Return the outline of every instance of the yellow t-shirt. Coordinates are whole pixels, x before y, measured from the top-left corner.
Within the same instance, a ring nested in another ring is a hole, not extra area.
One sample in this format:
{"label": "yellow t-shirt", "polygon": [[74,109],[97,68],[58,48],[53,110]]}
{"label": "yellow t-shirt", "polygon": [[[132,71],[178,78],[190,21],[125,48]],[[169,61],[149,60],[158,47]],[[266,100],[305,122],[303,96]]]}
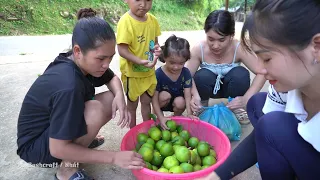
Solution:
{"label": "yellow t-shirt", "polygon": [[[153,60],[153,53],[156,37],[160,36],[161,33],[159,24],[155,16],[154,16],[147,12],[147,20],[143,22],[137,20],[130,16],[130,15],[127,11],[121,18],[118,23],[117,28],[117,44],[128,44],[130,52],[143,60]],[[125,76],[130,77],[147,77],[155,74],[155,68],[150,69],[143,66],[135,64],[121,57],[120,58],[120,70]]]}

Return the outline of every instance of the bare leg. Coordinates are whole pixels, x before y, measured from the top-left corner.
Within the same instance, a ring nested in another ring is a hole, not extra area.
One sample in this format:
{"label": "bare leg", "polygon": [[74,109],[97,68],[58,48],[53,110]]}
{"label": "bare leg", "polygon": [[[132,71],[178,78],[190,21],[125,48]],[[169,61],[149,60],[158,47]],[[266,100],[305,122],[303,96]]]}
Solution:
{"label": "bare leg", "polygon": [[166,91],[161,91],[159,94],[159,98],[158,102],[159,100],[159,105],[161,108],[166,106],[170,102],[171,96],[171,94]]}
{"label": "bare leg", "polygon": [[[171,95],[171,94],[166,91],[161,91],[159,94],[159,98],[158,100],[160,109],[161,108],[166,106],[170,103]],[[163,113],[161,110],[162,114],[163,116]]]}
{"label": "bare leg", "polygon": [[178,116],[183,115],[181,114],[185,111],[186,105],[185,99],[183,97],[179,96],[180,97],[176,97],[173,102],[173,107],[174,115],[176,116]]}
{"label": "bare leg", "polygon": [[[110,105],[106,106],[101,103],[100,98],[97,98],[97,100],[91,100],[86,102],[85,105],[84,115],[87,126],[87,134],[73,141],[77,144],[87,147],[97,135],[102,126],[106,124],[111,118],[112,114],[112,109]],[[67,164],[73,164],[72,162],[65,160],[63,160],[57,172],[57,175],[58,179],[69,179],[74,173],[78,171],[78,167],[67,167]],[[106,100],[105,102],[112,102],[114,97],[112,92],[108,91],[108,92],[101,93],[100,97]]]}
{"label": "bare leg", "polygon": [[133,128],[136,124],[136,112],[139,100],[139,99],[133,102],[134,101],[130,101],[127,97],[127,107],[132,119],[130,124],[130,128]]}
{"label": "bare leg", "polygon": [[141,112],[143,120],[144,121],[146,121],[150,119],[149,114],[150,116],[151,110],[151,100],[152,100],[150,96],[145,92],[145,93],[140,96],[141,108]]}

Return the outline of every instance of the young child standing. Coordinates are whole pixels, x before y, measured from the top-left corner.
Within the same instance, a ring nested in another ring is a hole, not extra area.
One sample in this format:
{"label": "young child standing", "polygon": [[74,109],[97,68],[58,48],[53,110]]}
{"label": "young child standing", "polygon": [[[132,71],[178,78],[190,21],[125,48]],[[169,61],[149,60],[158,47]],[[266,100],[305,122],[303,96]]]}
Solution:
{"label": "young child standing", "polygon": [[157,84],[154,67],[157,61],[157,56],[161,54],[161,50],[159,46],[157,37],[160,35],[160,27],[156,18],[148,12],[152,6],[152,0],[124,0],[128,5],[130,10],[123,15],[117,25],[117,43],[120,56],[120,70],[122,74],[121,77],[127,98],[128,109],[131,115],[132,120],[130,125],[130,129],[136,125],[136,111],[140,97],[141,107],[141,113],[144,121],[149,120],[149,115],[151,112],[151,98],[153,95]]}
{"label": "young child standing", "polygon": [[168,129],[165,122],[170,119],[164,116],[162,111],[169,111],[174,112],[174,115],[177,116],[182,115],[186,108],[188,116],[193,119],[197,117],[192,114],[191,106],[190,105],[191,95],[192,79],[191,74],[188,68],[184,67],[185,63],[190,59],[190,47],[189,43],[186,39],[177,37],[173,35],[167,39],[164,46],[161,47],[163,52],[161,60],[166,64],[156,70],[156,74],[157,82],[156,90],[152,99],[152,104],[155,112],[163,128]]}

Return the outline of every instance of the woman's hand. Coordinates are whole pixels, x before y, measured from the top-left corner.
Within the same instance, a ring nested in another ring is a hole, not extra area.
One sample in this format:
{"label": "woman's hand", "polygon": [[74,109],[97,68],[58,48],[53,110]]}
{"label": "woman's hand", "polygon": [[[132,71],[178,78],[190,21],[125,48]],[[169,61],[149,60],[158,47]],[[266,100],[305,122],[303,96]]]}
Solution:
{"label": "woman's hand", "polygon": [[116,152],[113,159],[113,164],[114,164],[122,168],[127,169],[141,169],[145,167],[145,165],[144,160],[143,160],[141,155],[135,152],[131,151],[119,151],[121,152]]}
{"label": "woman's hand", "polygon": [[120,118],[117,124],[118,126],[121,125],[121,129],[122,128],[126,126],[128,129],[131,121],[131,117],[130,114],[127,109],[127,107],[125,103],[123,94],[119,92],[115,96],[112,103],[112,119],[114,119],[116,115],[116,111],[119,110],[120,116]]}
{"label": "woman's hand", "polygon": [[243,96],[239,96],[235,98],[230,102],[226,104],[228,105],[225,105],[231,110],[237,109],[240,108],[244,108],[244,110],[247,104],[248,100],[249,99],[247,99]]}
{"label": "woman's hand", "polygon": [[199,117],[196,116],[192,114],[190,114],[187,116],[193,120],[199,120]]}

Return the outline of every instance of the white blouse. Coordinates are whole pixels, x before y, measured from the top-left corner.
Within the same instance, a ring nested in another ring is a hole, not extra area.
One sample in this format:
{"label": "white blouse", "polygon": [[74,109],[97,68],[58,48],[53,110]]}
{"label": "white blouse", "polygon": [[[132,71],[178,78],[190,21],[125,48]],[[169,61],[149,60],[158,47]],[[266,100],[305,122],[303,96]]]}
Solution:
{"label": "white blouse", "polygon": [[303,139],[309,143],[320,153],[320,111],[308,121],[306,121],[308,114],[305,110],[304,107],[301,96],[301,92],[298,90],[292,90],[286,93],[282,93],[276,92],[273,86],[269,86],[267,98],[262,111],[266,114],[267,113],[273,111],[281,111],[294,114],[297,119],[301,121],[298,125],[297,131]]}

